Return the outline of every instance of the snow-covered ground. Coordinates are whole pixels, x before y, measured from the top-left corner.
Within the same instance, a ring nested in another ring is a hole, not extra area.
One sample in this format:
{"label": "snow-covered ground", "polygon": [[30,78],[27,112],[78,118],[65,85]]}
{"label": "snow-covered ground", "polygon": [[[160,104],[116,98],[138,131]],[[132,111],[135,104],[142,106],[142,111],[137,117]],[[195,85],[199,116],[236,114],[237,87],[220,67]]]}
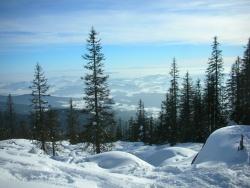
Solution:
{"label": "snow-covered ground", "polygon": [[[133,187],[137,188],[144,187],[244,187],[250,187],[250,179],[249,150],[250,126],[234,126],[221,129],[212,134],[197,157],[193,165],[190,164],[196,155],[200,150],[203,144],[193,143],[178,144],[173,147],[169,147],[169,145],[149,146],[139,142],[115,142],[113,151],[107,152],[101,154],[93,155],[84,150],[84,144],[71,145],[66,141],[61,142],[56,157],[45,154],[30,141],[22,139],[0,141],[0,188],[10,188],[15,187],[22,188],[33,187],[31,188],[72,187],[86,188],[91,187],[105,187],[109,188],[126,187]],[[244,141],[245,149],[241,151],[237,150],[241,134],[244,134]]]}

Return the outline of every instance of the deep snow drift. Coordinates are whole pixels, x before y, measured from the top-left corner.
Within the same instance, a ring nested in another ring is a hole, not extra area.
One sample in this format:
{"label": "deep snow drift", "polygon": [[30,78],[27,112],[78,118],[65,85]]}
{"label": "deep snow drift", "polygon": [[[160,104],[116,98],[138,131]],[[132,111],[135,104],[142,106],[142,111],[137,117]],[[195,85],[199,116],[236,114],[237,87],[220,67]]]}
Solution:
{"label": "deep snow drift", "polygon": [[[199,154],[196,159],[194,163],[195,164],[203,163],[204,162],[215,161],[227,163],[229,165],[243,163],[249,163],[250,141],[250,126],[240,125],[242,126],[230,126],[222,128],[212,133],[207,140],[204,147]],[[241,135],[243,135],[243,141],[245,149],[239,151],[238,149],[241,138]]]}
{"label": "deep snow drift", "polygon": [[[231,126],[219,130],[213,133],[197,157],[194,165],[190,165],[193,159],[201,148],[203,144],[193,143],[178,144],[174,147],[169,147],[169,145],[152,146],[148,146],[138,142],[131,143],[127,142],[115,142],[113,151],[107,152],[101,154],[93,155],[84,150],[84,144],[71,145],[66,141],[61,142],[58,148],[58,156],[52,157],[44,153],[34,145],[31,141],[22,139],[0,141],[0,188],[19,187],[19,188],[30,187],[34,188],[53,187],[77,187],[81,188],[96,187],[105,187],[109,188],[124,187],[192,187],[250,187],[250,166],[247,160],[250,142],[246,139],[250,132],[250,126]],[[244,133],[244,141],[245,149],[241,151],[236,150],[239,144],[240,135]]]}

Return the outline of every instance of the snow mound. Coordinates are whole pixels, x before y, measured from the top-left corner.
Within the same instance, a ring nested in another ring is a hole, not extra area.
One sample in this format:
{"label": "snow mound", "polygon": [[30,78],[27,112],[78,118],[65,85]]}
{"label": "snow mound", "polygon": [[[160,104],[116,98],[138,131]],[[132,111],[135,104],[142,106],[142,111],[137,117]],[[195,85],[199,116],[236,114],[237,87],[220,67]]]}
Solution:
{"label": "snow mound", "polygon": [[[230,126],[219,129],[214,132],[210,135],[201,151],[199,153],[197,157],[194,162],[194,164],[199,164],[199,163],[215,161],[218,162],[223,162],[230,165],[242,163],[247,163],[249,159],[250,133],[250,126],[242,125],[237,125],[233,126]],[[239,144],[241,139],[241,135],[245,136],[244,137],[243,141],[245,148],[242,150],[238,151]]]}
{"label": "snow mound", "polygon": [[175,147],[166,147],[168,148],[164,148],[157,150],[150,155],[145,158],[144,160],[151,164],[155,166],[161,166],[175,163],[179,163],[191,157],[195,156],[197,152],[187,148]]}
{"label": "snow mound", "polygon": [[126,152],[118,151],[109,151],[111,152],[107,152],[99,154],[98,154],[91,156],[85,158],[85,161],[89,162],[93,162],[97,164],[98,166],[102,168],[111,170],[113,172],[129,172],[137,170],[148,169],[152,170],[153,166],[144,161],[132,154]]}

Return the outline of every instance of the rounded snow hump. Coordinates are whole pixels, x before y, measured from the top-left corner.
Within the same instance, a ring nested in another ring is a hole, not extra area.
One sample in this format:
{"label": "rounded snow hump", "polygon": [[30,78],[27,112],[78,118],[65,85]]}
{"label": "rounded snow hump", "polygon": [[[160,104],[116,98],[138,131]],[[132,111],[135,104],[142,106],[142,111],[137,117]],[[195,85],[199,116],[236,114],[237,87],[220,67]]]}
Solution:
{"label": "rounded snow hump", "polygon": [[[208,138],[204,146],[198,154],[194,162],[194,164],[199,164],[201,163],[214,161],[217,162],[223,162],[229,165],[237,164],[241,163],[245,163],[249,162],[249,158],[250,136],[250,126],[246,125],[232,125],[234,126],[229,126],[221,128],[213,132]],[[243,149],[239,149],[240,147],[240,143],[243,142]]]}

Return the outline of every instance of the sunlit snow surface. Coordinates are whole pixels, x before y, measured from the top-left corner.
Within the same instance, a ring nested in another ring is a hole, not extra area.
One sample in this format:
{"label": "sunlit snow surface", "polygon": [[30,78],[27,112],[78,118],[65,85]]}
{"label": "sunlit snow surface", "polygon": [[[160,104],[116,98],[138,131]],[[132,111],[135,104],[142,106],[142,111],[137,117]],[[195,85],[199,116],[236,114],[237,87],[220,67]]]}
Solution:
{"label": "sunlit snow surface", "polygon": [[[247,135],[250,131],[250,127],[241,127],[236,126],[228,128],[224,128],[216,132],[210,137],[197,158],[193,166],[191,162],[203,144],[193,143],[178,144],[172,148],[167,145],[149,146],[139,142],[115,142],[113,151],[103,153],[96,155],[92,155],[83,149],[85,144],[71,145],[66,141],[60,142],[59,150],[56,157],[45,154],[30,141],[22,139],[0,141],[0,188],[7,188],[11,187],[25,188],[30,187],[34,188],[67,187],[77,187],[81,188],[96,187],[105,187],[109,188],[126,187],[194,187],[250,187],[250,166],[247,160],[248,150],[241,151],[237,151],[237,145],[241,134]],[[238,159],[238,161],[229,159],[232,152],[232,159]],[[245,145],[250,143],[246,140]],[[216,158],[215,156],[221,156]]]}

